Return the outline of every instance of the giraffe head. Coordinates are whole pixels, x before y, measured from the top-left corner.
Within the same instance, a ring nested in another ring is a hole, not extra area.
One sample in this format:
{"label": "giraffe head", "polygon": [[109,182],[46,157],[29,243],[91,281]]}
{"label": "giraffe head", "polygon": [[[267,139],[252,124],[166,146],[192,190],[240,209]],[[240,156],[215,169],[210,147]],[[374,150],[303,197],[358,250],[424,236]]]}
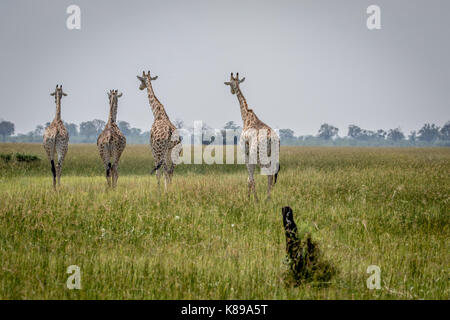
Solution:
{"label": "giraffe head", "polygon": [[107,93],[108,95],[110,104],[114,104],[113,105],[117,104],[118,98],[120,98],[122,95],[122,93],[118,93],[118,90],[111,90]]}
{"label": "giraffe head", "polygon": [[243,82],[245,79],[245,77],[241,79],[239,79],[239,73],[236,73],[236,77],[233,77],[233,73],[231,73],[229,82],[224,82],[225,85],[229,85],[231,89],[231,94],[235,94],[239,88],[239,84]]}
{"label": "giraffe head", "polygon": [[119,99],[122,95],[122,93],[118,93],[118,90],[111,90],[106,94],[108,94],[110,107],[110,121],[115,122],[117,117],[118,97]]}
{"label": "giraffe head", "polygon": [[140,90],[144,90],[151,82],[152,81],[157,79],[158,77],[159,76],[151,77],[150,75],[150,71],[147,72],[147,75],[144,70],[141,76],[137,76],[137,77],[141,82],[141,83],[139,87]]}
{"label": "giraffe head", "polygon": [[55,97],[55,102],[56,102],[62,98],[62,96],[67,96],[67,95],[62,89],[62,85],[56,85],[56,87],[55,91],[50,94],[50,95]]}

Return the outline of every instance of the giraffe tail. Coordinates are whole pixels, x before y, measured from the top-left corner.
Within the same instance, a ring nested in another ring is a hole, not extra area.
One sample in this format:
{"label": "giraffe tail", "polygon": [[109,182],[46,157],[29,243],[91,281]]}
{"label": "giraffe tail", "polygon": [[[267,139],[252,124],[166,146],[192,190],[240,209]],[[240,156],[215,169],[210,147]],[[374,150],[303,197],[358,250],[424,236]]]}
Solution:
{"label": "giraffe tail", "polygon": [[162,166],[163,162],[164,161],[161,161],[152,169],[151,174],[152,174],[156,171]]}
{"label": "giraffe tail", "polygon": [[53,176],[53,178],[56,178],[56,172],[54,160],[51,160],[51,169]]}
{"label": "giraffe tail", "polygon": [[278,165],[277,171],[274,176],[274,184],[276,184],[278,176],[279,170],[280,172],[281,166],[279,162]]}
{"label": "giraffe tail", "polygon": [[108,162],[108,167],[106,171],[106,176],[109,177],[110,176],[111,166],[111,162]]}

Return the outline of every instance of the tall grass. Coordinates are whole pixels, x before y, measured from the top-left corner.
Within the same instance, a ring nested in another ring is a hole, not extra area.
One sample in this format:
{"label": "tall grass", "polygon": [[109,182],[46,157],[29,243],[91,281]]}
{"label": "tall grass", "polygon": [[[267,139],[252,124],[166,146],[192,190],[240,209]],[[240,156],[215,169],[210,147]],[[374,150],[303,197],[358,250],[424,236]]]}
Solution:
{"label": "tall grass", "polygon": [[[1,144],[0,153],[35,153],[42,161],[35,163],[0,162],[0,299],[32,299],[36,298],[63,299],[179,299],[407,299],[416,298],[449,299],[449,246],[450,150],[442,148],[411,149],[341,148],[312,148],[282,147],[281,154],[282,169],[271,201],[250,202],[246,195],[246,168],[241,165],[181,165],[176,168],[172,188],[166,193],[158,191],[155,177],[148,174],[154,164],[147,146],[127,146],[120,163],[118,189],[107,191],[102,164],[94,145],[71,145],[63,169],[62,186],[58,192],[53,192],[50,169],[41,145],[23,144]],[[332,262],[338,272],[327,287],[309,283],[299,287],[288,287],[283,280],[285,249],[284,232],[281,217],[281,207],[286,205],[293,207],[296,222],[310,227],[326,259]],[[370,290],[366,288],[367,267],[373,264],[381,267],[382,290]],[[66,270],[69,265],[78,265],[81,269],[81,290],[66,289]],[[266,177],[257,176],[257,189],[262,199],[266,188]]]}

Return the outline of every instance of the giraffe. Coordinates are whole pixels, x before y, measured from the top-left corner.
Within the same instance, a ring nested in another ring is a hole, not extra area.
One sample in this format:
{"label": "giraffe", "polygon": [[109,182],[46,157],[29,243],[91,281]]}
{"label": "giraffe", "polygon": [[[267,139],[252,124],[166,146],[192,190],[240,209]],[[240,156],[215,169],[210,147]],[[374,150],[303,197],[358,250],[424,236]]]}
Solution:
{"label": "giraffe", "polygon": [[[60,86],[56,85],[56,89],[50,95],[55,97],[56,109],[55,117],[49,126],[45,130],[43,138],[43,145],[51,165],[51,169],[53,176],[53,186],[56,190],[56,180],[59,187],[62,168],[62,164],[68,150],[69,135],[61,119],[61,98],[68,95],[63,90],[61,84]],[[55,169],[55,152],[57,155],[57,163]]]}
{"label": "giraffe", "polygon": [[157,98],[154,93],[151,82],[157,79],[159,76],[151,77],[149,70],[146,75],[144,70],[141,76],[136,76],[141,81],[139,88],[141,90],[147,89],[149,103],[154,116],[154,122],[151,129],[150,140],[150,145],[155,163],[154,167],[151,173],[156,172],[158,185],[158,189],[160,185],[161,172],[160,168],[162,167],[164,171],[165,183],[165,190],[167,190],[173,175],[174,168],[182,149],[181,140],[177,130],[170,120],[163,106]]}
{"label": "giraffe", "polygon": [[[250,198],[252,191],[256,201],[258,201],[255,185],[254,174],[257,164],[268,176],[267,199],[270,199],[271,189],[277,181],[280,165],[277,158],[277,162],[267,161],[262,161],[259,155],[266,153],[266,157],[270,158],[273,151],[279,152],[280,140],[276,132],[258,118],[252,109],[249,109],[245,98],[240,89],[239,84],[243,82],[246,78],[239,79],[239,73],[236,74],[236,77],[231,73],[229,82],[224,82],[225,85],[229,85],[231,89],[231,94],[236,95],[240,105],[241,116],[243,121],[243,130],[240,139],[240,145],[244,148],[245,160],[248,172],[248,198]],[[278,150],[271,150],[273,145]]]}
{"label": "giraffe", "polygon": [[118,98],[122,97],[122,93],[118,94],[118,90],[110,90],[108,93],[110,109],[108,121],[103,131],[98,137],[97,142],[98,149],[106,171],[106,178],[108,187],[116,187],[118,178],[118,165],[121,155],[125,148],[126,144],[126,139],[124,135],[120,130],[116,123],[118,103]]}

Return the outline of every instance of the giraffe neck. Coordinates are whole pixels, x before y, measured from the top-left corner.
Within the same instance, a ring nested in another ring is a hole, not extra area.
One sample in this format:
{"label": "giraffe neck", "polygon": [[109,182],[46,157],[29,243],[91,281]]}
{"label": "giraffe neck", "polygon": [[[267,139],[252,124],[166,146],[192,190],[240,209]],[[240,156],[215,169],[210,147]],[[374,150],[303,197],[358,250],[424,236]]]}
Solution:
{"label": "giraffe neck", "polygon": [[109,124],[115,123],[117,118],[117,101],[116,103],[112,102],[112,104],[110,101],[110,111],[108,121]]}
{"label": "giraffe neck", "polygon": [[61,119],[61,97],[57,97],[56,100],[56,109],[55,120],[60,121]]}
{"label": "giraffe neck", "polygon": [[151,83],[150,82],[147,86],[148,97],[151,108],[155,119],[160,118],[168,118],[168,117],[163,106],[156,97],[153,90]]}
{"label": "giraffe neck", "polygon": [[245,98],[242,93],[240,89],[238,88],[236,93],[238,100],[240,104],[241,116],[244,123],[247,117],[248,110],[248,106]]}

